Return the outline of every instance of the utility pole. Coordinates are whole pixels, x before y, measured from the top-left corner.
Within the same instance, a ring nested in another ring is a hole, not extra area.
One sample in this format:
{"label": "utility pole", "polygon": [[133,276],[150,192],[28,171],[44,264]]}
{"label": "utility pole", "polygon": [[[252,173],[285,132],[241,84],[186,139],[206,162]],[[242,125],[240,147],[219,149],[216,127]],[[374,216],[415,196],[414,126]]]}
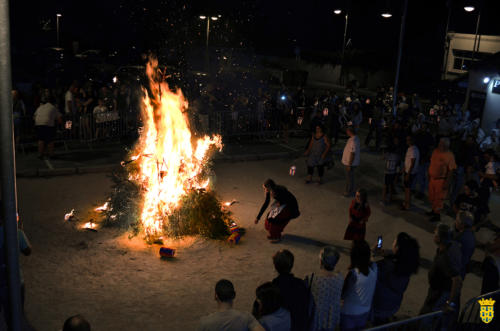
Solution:
{"label": "utility pole", "polygon": [[0,0],[0,155],[1,159],[0,173],[2,177],[1,183],[2,205],[2,217],[4,229],[4,247],[7,265],[6,269],[8,284],[8,289],[10,308],[10,316],[6,316],[10,326],[10,330],[17,331],[21,331],[21,316],[22,318],[19,261],[18,230],[16,211],[17,210],[14,143],[13,126],[11,67],[10,42],[9,0]]}

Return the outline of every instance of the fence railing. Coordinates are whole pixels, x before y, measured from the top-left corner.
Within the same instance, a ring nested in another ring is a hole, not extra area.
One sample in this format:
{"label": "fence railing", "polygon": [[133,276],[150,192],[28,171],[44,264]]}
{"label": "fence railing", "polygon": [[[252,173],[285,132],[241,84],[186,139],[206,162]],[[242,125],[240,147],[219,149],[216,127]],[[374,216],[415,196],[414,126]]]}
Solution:
{"label": "fence railing", "polygon": [[395,330],[400,331],[404,330],[419,331],[436,330],[440,329],[443,315],[443,311],[437,311],[407,319],[386,324],[379,326],[366,329],[368,331],[386,331]]}
{"label": "fence railing", "polygon": [[[309,124],[309,119],[305,118],[304,109],[296,110],[285,116],[277,109],[267,109],[265,113],[259,113],[254,109],[247,109],[238,111],[224,110],[213,111],[208,114],[199,113],[191,118],[191,124],[196,131],[204,133],[217,133],[226,138],[247,136],[265,138],[275,137],[279,134],[282,136],[294,132],[308,130]],[[110,111],[81,114],[63,114],[63,124],[56,124],[56,131],[55,142],[67,145],[73,143],[93,144],[102,141],[114,141],[126,137],[136,137],[138,129],[141,125],[137,110],[124,112]],[[15,127],[16,144],[23,153],[29,147],[35,148],[37,140],[36,130],[32,116],[25,116],[17,119]]]}
{"label": "fence railing", "polygon": [[[465,305],[459,317],[458,323],[459,325],[459,330],[473,331],[476,330],[500,330],[500,289],[493,292],[487,293],[469,300]],[[495,300],[495,305],[491,308],[493,313],[497,312],[497,316],[494,316],[491,322],[486,323],[481,319],[480,315],[481,311],[481,307],[478,300],[487,299],[491,299]],[[499,309],[493,309],[498,307]]]}

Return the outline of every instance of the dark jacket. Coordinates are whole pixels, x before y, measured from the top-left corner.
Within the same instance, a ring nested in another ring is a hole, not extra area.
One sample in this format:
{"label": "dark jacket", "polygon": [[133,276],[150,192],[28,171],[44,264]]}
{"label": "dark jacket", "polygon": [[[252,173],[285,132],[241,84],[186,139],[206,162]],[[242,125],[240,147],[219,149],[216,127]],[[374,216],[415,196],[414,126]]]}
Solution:
{"label": "dark jacket", "polygon": [[282,306],[290,312],[291,318],[291,331],[302,331],[307,329],[307,314],[308,292],[306,287],[304,281],[293,276],[293,274],[281,274],[271,282],[279,288],[282,300]]}

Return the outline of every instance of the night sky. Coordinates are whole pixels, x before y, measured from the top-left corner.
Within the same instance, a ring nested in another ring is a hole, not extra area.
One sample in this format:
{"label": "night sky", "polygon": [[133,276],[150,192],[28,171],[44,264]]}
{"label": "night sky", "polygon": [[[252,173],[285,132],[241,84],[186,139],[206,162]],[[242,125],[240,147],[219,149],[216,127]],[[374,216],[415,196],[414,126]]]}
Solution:
{"label": "night sky", "polygon": [[[61,38],[63,47],[70,48],[71,40],[79,40],[80,48],[129,49],[133,46],[140,51],[204,45],[205,23],[198,18],[199,14],[222,15],[222,19],[211,26],[211,46],[241,48],[259,54],[293,56],[294,47],[298,46],[305,58],[307,54],[340,52],[342,43],[344,24],[343,15],[333,15],[333,8],[349,8],[350,16],[348,36],[351,40],[351,49],[370,52],[390,64],[395,63],[403,0],[358,0],[330,1],[322,0],[300,1],[294,0],[220,1],[138,0],[74,1],[50,0],[39,2],[19,0],[11,2],[11,28],[13,49],[18,52],[29,51],[56,45],[56,13],[61,12]],[[442,59],[444,37],[447,14],[446,0],[409,0],[407,27],[403,62],[404,70],[411,72],[416,67],[420,73],[424,67],[431,72],[439,71]],[[452,2],[450,31],[474,33],[477,12],[467,13],[463,10],[464,0],[456,0]],[[500,34],[500,25],[496,24],[499,0],[484,0],[480,28],[482,34]],[[379,13],[388,6],[394,15],[391,19],[383,19]]]}

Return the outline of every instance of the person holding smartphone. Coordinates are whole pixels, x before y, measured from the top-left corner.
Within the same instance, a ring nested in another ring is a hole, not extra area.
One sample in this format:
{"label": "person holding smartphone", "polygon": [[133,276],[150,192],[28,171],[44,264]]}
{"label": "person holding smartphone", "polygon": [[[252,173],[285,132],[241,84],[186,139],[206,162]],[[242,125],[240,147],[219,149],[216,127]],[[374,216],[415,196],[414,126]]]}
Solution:
{"label": "person holding smartphone", "polygon": [[411,275],[417,273],[420,259],[418,242],[406,233],[400,232],[392,245],[392,249],[384,250],[382,246],[382,236],[379,237],[375,249],[376,255],[385,257],[377,263],[378,271],[376,287],[372,305],[373,321],[375,325],[380,325],[388,323],[390,319],[400,308],[404,293],[408,286]]}

